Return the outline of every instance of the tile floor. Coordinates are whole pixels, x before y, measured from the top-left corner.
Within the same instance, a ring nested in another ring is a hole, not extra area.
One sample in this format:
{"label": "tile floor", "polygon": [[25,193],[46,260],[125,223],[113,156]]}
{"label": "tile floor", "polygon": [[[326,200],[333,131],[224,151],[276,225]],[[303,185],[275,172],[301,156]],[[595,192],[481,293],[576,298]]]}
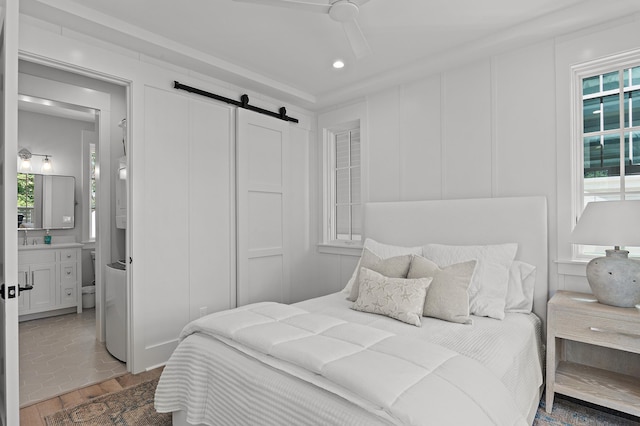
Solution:
{"label": "tile floor", "polygon": [[98,342],[95,338],[95,309],[85,309],[82,314],[74,313],[36,320],[21,322],[19,326],[20,378],[20,408],[73,390],[123,375],[127,372],[126,365],[110,355],[107,351],[104,343]]}

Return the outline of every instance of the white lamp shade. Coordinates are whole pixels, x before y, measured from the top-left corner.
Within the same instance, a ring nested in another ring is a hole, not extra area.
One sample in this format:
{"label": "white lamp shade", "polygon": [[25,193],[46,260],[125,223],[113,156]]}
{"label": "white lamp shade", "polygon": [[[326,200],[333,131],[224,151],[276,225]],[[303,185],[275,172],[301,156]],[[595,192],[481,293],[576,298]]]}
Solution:
{"label": "white lamp shade", "polygon": [[604,201],[588,203],[571,235],[572,243],[605,246],[640,246],[640,200],[626,200],[624,201]]}

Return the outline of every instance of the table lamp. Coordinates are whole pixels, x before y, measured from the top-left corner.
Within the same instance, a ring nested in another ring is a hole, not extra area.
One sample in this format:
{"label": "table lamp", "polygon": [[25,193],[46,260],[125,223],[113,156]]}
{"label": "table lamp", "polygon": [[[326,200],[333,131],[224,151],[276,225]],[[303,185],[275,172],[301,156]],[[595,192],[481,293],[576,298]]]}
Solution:
{"label": "table lamp", "polygon": [[587,279],[594,295],[600,303],[621,307],[633,307],[640,304],[640,261],[628,258],[629,251],[620,249],[621,246],[640,246],[640,200],[604,201],[588,203],[571,235],[571,243],[607,246],[614,246],[614,249],[606,250],[606,256],[592,259],[588,264],[586,270]]}

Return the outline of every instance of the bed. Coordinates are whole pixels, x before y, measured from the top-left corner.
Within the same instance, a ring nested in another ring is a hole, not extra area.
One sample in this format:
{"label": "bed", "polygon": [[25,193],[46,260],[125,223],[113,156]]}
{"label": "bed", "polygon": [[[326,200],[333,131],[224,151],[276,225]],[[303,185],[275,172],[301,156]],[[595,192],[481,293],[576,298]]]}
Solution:
{"label": "bed", "polygon": [[[532,424],[541,394],[547,295],[547,210],[545,197],[502,198],[368,203],[364,207],[365,233],[370,249],[389,247],[412,251],[411,263],[426,252],[438,258],[440,251],[463,247],[452,257],[463,256],[467,247],[486,251],[486,247],[516,247],[508,274],[514,273],[516,263],[527,265],[536,272],[527,275],[529,308],[508,310],[502,304],[501,318],[473,315],[453,320],[423,316],[418,327],[385,315],[352,309],[363,297],[350,300],[354,279],[362,285],[361,294],[375,280],[398,283],[363,267],[356,269],[349,286],[340,292],[290,305],[265,302],[217,313],[190,323],[183,331],[180,344],[165,367],[156,392],[156,410],[173,413],[173,425],[211,424],[222,425],[321,425],[468,424]],[[421,276],[411,281],[417,291],[426,291],[426,300],[436,285],[434,279]],[[474,258],[473,280],[481,275],[478,264],[487,261]],[[489,303],[485,309],[496,311]],[[357,272],[368,275],[359,279]]]}

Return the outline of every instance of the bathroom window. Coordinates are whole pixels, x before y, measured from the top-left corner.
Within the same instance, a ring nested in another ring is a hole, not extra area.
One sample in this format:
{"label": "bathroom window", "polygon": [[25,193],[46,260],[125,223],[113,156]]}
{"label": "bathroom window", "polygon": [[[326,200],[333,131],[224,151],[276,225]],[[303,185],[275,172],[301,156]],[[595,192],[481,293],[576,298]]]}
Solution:
{"label": "bathroom window", "polygon": [[17,199],[18,215],[18,224],[19,228],[22,223],[33,223],[34,199],[34,175],[25,173],[17,173],[18,187],[18,195]]}
{"label": "bathroom window", "polygon": [[96,197],[97,183],[96,178],[99,177],[98,148],[98,133],[93,131],[82,130],[82,173],[81,196],[81,204],[82,208],[81,213],[77,214],[82,218],[81,222],[82,230],[82,242],[89,245],[87,247],[93,249],[93,245],[96,240],[97,228],[96,205]]}
{"label": "bathroom window", "polygon": [[96,236],[96,176],[95,172],[96,168],[96,144],[89,144],[90,149],[89,150],[89,205],[89,240],[95,240]]}

